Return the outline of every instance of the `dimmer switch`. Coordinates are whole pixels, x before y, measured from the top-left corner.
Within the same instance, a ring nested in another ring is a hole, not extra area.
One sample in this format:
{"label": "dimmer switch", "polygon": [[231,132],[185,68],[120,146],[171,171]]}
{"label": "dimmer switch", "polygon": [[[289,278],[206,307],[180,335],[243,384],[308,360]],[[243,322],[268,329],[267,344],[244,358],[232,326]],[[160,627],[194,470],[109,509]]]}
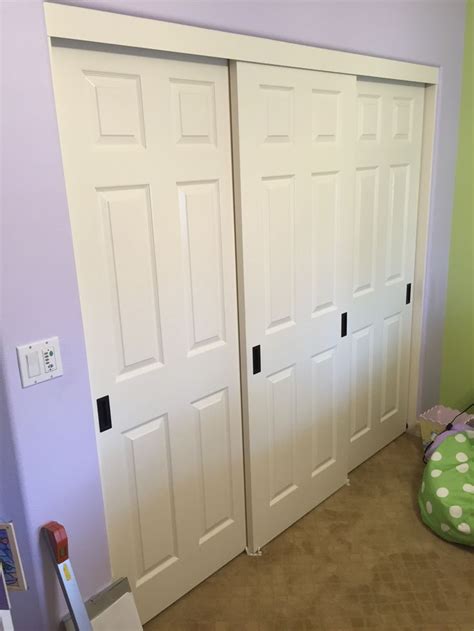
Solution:
{"label": "dimmer switch", "polygon": [[53,337],[37,342],[17,347],[17,354],[22,384],[24,388],[61,376],[63,373],[59,341],[58,337]]}

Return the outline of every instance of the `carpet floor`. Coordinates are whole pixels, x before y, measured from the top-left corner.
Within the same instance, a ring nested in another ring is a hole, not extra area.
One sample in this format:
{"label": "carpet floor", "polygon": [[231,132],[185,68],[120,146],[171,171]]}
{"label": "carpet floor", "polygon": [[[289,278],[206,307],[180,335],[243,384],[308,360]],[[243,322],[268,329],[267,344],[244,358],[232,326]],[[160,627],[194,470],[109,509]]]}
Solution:
{"label": "carpet floor", "polygon": [[343,488],[266,546],[261,558],[239,556],[147,624],[144,631],[268,631],[312,629],[318,631],[474,631],[474,550],[444,542],[423,525],[418,514],[416,499],[423,469],[419,437],[404,435],[351,473],[351,486]]}

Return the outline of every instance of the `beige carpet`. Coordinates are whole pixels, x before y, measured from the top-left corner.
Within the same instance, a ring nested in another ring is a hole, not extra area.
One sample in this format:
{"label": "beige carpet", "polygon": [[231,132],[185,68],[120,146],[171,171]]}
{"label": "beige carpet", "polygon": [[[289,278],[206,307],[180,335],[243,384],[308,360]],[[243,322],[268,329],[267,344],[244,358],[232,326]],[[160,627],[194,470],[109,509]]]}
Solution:
{"label": "beige carpet", "polygon": [[200,631],[312,629],[322,631],[376,630],[381,631],[474,631],[474,551],[441,541],[423,525],[418,516],[416,497],[423,467],[420,456],[419,439],[405,434],[351,474],[351,486],[342,489],[265,547],[262,558],[252,558],[242,554],[145,626],[145,631]]}

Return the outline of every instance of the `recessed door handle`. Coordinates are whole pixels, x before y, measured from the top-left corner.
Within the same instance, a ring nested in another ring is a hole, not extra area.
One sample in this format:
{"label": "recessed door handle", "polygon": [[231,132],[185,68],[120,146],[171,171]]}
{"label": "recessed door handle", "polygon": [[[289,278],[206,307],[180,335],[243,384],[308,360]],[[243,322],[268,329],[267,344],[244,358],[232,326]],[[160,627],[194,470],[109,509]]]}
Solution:
{"label": "recessed door handle", "polygon": [[406,303],[407,305],[411,303],[411,294],[412,284],[410,283],[408,283],[406,287]]}
{"label": "recessed door handle", "polygon": [[100,432],[106,431],[112,428],[112,421],[111,416],[109,396],[105,396],[97,399],[97,407],[99,424],[99,428]]}
{"label": "recessed door handle", "polygon": [[341,337],[343,337],[347,336],[347,316],[348,316],[347,312],[345,312],[341,314]]}
{"label": "recessed door handle", "polygon": [[261,354],[260,345],[259,345],[252,348],[253,370],[253,375],[257,374],[261,372]]}

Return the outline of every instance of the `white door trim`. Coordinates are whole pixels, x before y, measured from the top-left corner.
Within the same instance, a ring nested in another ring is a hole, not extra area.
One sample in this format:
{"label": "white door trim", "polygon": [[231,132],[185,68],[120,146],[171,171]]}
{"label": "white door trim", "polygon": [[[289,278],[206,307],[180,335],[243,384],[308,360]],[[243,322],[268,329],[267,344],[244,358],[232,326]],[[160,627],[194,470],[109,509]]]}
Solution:
{"label": "white door trim", "polygon": [[438,85],[425,85],[425,91],[422,142],[421,163],[418,208],[416,249],[413,300],[411,348],[410,352],[409,371],[408,406],[408,425],[411,430],[415,427],[418,412],[420,383],[422,330],[424,314],[425,274],[428,245],[431,199],[433,160],[436,126]]}
{"label": "white door trim", "polygon": [[378,57],[332,50],[258,37],[219,31],[114,13],[46,2],[44,6],[48,36],[53,37],[143,48],[171,52],[274,65],[398,80],[432,84],[438,83],[439,67],[423,65]]}
{"label": "white door trim", "polygon": [[48,37],[116,45],[233,60],[301,68],[384,79],[421,83],[426,85],[425,105],[418,219],[411,353],[410,358],[410,380],[408,414],[409,425],[414,425],[416,421],[420,376],[421,331],[424,314],[425,271],[428,239],[432,166],[436,124],[437,92],[440,71],[438,67],[302,45],[293,43],[207,29],[103,11],[45,2],[44,9]]}

